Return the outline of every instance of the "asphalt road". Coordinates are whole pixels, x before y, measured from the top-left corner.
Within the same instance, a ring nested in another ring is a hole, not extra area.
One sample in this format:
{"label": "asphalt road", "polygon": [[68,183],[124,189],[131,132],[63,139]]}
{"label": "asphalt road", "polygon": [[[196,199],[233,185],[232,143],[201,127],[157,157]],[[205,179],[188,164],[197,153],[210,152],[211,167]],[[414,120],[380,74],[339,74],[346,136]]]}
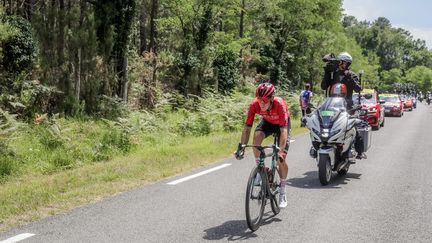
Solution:
{"label": "asphalt road", "polygon": [[[246,240],[256,242],[432,242],[432,106],[421,104],[412,112],[406,112],[402,118],[386,117],[385,127],[372,133],[372,148],[368,152],[368,159],[356,162],[345,177],[335,176],[329,186],[321,186],[318,179],[316,163],[308,155],[310,140],[307,134],[295,138],[288,155],[289,164],[288,207],[276,216],[272,216],[270,205],[266,207],[265,221],[258,231],[252,232],[247,228],[244,210],[245,189],[249,173],[253,166],[253,161],[250,155],[241,161],[226,159],[208,167],[133,190],[108,199],[55,216],[0,234],[0,241],[27,233],[35,234],[20,242],[190,242]],[[231,164],[213,172],[173,185],[167,183],[225,164]]]}

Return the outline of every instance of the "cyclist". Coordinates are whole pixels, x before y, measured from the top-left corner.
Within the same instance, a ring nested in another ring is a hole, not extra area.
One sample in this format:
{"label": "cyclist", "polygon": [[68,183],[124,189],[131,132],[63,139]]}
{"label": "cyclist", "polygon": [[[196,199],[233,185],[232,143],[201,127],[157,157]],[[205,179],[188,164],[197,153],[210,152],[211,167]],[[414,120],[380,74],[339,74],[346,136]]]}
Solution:
{"label": "cyclist", "polygon": [[[280,185],[279,203],[281,208],[285,208],[287,205],[286,193],[285,189],[288,172],[288,164],[286,160],[286,155],[288,150],[289,144],[290,115],[286,101],[279,97],[275,97],[275,87],[270,83],[260,83],[256,89],[256,98],[250,103],[245,126],[243,130],[239,147],[235,155],[237,159],[241,159],[244,152],[241,145],[248,143],[250,134],[254,119],[256,114],[262,116],[262,119],[255,129],[253,140],[253,145],[260,146],[265,137],[275,133],[279,136],[279,146],[281,149],[278,155],[278,162],[281,180]],[[254,154],[257,165],[261,162],[259,150],[254,148]]]}

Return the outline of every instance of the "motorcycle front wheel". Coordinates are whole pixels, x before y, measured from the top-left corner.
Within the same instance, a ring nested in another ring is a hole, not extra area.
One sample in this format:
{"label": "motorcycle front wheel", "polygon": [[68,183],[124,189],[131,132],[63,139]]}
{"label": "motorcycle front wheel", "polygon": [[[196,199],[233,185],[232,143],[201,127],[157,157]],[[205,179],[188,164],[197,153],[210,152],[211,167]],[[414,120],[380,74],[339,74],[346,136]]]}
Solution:
{"label": "motorcycle front wheel", "polygon": [[331,179],[332,174],[332,170],[331,166],[330,157],[327,155],[320,155],[319,158],[318,168],[319,176],[320,183],[325,186],[326,185],[328,185]]}

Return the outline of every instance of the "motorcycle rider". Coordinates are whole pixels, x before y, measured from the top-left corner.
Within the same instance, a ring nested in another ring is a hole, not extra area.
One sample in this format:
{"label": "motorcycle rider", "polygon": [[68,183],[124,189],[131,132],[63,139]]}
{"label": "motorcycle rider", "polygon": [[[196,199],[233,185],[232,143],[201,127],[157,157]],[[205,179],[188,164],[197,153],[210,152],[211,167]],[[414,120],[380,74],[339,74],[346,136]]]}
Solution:
{"label": "motorcycle rider", "polygon": [[[354,72],[350,70],[350,66],[353,60],[351,55],[347,52],[341,52],[338,56],[336,60],[338,63],[338,67],[335,71],[333,65],[334,61],[334,54],[329,54],[323,57],[323,59],[326,63],[324,75],[321,85],[321,89],[326,90],[326,94],[329,95],[331,87],[335,84],[340,83],[344,84],[347,89],[345,99],[347,103],[347,111],[352,110],[354,103],[352,99],[353,92],[360,92],[362,88],[359,82],[359,78]],[[357,152],[357,159],[368,158],[364,152],[363,143],[361,136],[357,133],[356,137],[355,148]],[[316,159],[316,148],[312,148],[310,154]]]}
{"label": "motorcycle rider", "polygon": [[[325,73],[321,84],[321,88],[326,91],[327,94],[329,94],[329,89],[333,85],[337,83],[344,83],[347,87],[347,95],[346,93],[347,108],[348,110],[352,108],[353,104],[352,96],[353,92],[359,92],[363,89],[360,85],[358,76],[354,72],[350,70],[350,66],[352,63],[352,59],[351,55],[347,52],[343,52],[338,55],[337,59],[339,62],[338,69],[336,70],[331,70],[330,66],[331,62],[329,59],[330,55],[327,55],[322,59],[326,61]],[[335,71],[335,73],[331,72]]]}

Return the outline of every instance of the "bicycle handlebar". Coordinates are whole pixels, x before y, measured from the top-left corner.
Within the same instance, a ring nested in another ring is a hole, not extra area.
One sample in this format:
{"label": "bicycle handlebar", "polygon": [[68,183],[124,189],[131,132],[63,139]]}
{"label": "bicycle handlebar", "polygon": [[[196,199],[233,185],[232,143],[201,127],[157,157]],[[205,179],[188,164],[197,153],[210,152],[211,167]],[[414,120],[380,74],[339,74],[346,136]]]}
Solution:
{"label": "bicycle handlebar", "polygon": [[[276,154],[280,151],[280,148],[276,145],[275,144],[271,145],[264,146],[258,145],[253,145],[244,144],[240,145],[243,149],[247,147],[257,148],[260,152],[261,153],[261,157],[270,157]],[[266,149],[273,149],[273,152],[270,154],[266,154],[264,150]],[[242,151],[241,157],[243,157],[244,153],[244,151]]]}

